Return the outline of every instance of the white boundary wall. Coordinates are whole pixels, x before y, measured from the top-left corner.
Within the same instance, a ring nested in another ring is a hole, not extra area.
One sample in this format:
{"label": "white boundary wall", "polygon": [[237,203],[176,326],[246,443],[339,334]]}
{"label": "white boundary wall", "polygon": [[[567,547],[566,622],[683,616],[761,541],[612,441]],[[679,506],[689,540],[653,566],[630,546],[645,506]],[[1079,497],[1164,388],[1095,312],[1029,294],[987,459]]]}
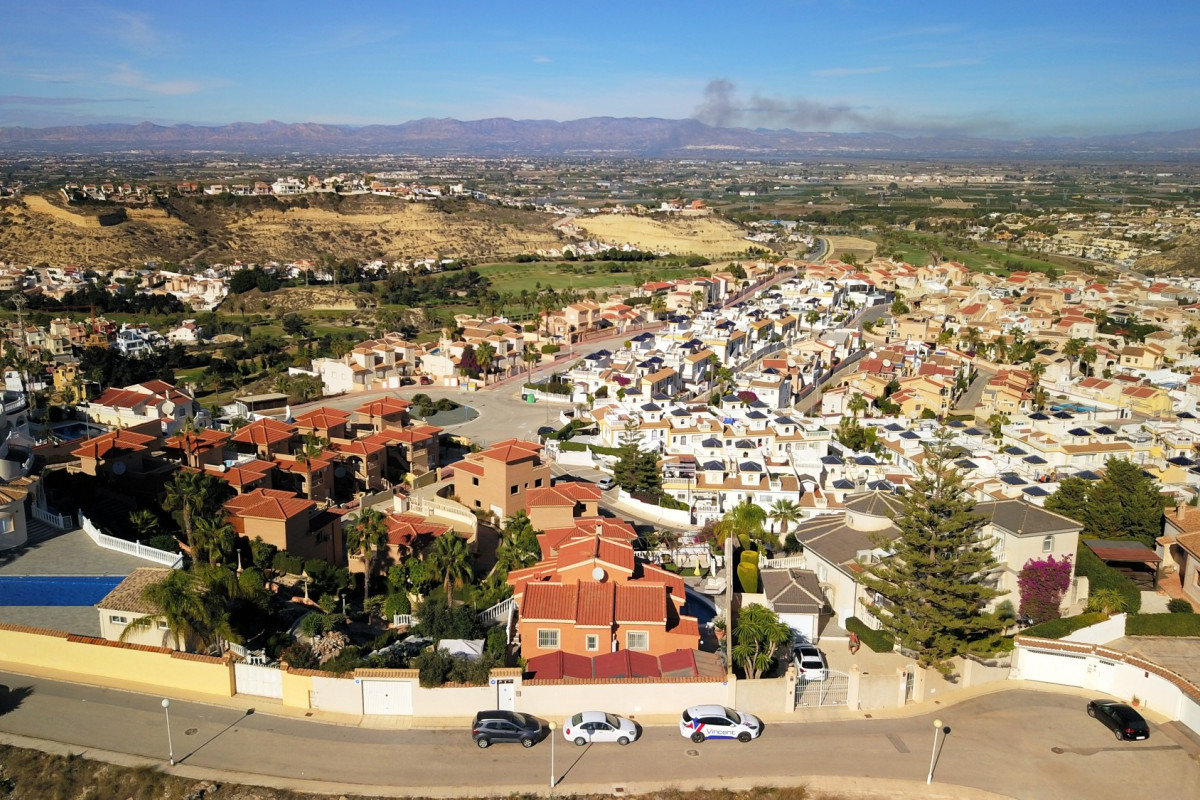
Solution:
{"label": "white boundary wall", "polygon": [[1135,697],[1147,708],[1182,723],[1194,732],[1200,733],[1200,687],[1180,675],[1157,664],[1123,652],[1092,644],[1018,636],[1010,678],[1037,681],[1088,689],[1130,701]]}

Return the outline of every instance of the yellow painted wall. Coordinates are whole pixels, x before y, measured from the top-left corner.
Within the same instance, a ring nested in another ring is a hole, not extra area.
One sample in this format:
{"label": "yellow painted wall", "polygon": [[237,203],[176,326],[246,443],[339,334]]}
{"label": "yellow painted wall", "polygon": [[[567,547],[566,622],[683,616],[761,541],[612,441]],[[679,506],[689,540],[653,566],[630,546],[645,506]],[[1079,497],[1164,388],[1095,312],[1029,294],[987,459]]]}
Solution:
{"label": "yellow painted wall", "polygon": [[119,686],[133,683],[157,687],[166,694],[174,690],[228,697],[234,696],[234,671],[231,663],[217,659],[179,654],[165,649],[105,642],[56,632],[0,625],[0,660],[18,670],[55,670],[73,673],[80,682],[109,686]]}

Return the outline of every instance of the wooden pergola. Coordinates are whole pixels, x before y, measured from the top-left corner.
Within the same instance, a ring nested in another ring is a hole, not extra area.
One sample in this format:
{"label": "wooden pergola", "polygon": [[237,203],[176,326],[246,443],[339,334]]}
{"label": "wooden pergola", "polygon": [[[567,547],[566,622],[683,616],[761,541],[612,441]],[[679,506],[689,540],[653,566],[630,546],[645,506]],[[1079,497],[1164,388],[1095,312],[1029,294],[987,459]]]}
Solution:
{"label": "wooden pergola", "polygon": [[[1142,565],[1149,568],[1152,578],[1152,586],[1157,591],[1157,576],[1162,557],[1140,541],[1120,541],[1087,539],[1082,542],[1099,558],[1110,566],[1124,565]],[[1131,572],[1142,572],[1127,566],[1122,569]]]}

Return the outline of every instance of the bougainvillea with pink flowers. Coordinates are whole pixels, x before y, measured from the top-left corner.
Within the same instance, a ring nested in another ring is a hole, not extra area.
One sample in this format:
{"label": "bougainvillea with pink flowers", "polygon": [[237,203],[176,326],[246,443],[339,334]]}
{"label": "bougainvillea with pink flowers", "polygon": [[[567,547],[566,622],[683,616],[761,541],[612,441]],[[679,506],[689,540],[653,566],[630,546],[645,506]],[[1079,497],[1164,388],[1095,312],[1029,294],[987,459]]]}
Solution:
{"label": "bougainvillea with pink flowers", "polygon": [[1019,614],[1037,623],[1059,618],[1061,601],[1070,584],[1073,573],[1073,568],[1070,555],[1058,561],[1051,555],[1044,559],[1029,559],[1018,575],[1018,587],[1020,598]]}

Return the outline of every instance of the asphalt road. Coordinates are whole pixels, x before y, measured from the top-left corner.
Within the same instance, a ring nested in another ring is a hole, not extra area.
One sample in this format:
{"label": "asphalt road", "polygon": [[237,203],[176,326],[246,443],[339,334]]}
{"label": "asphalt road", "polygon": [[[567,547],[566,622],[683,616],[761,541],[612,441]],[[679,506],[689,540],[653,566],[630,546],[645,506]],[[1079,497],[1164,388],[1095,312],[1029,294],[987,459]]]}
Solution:
{"label": "asphalt road", "polygon": [[[198,777],[285,786],[301,781],[322,781],[324,791],[386,794],[407,791],[440,794],[463,790],[489,794],[544,790],[551,774],[549,741],[527,750],[515,745],[496,745],[486,751],[475,748],[466,730],[384,730],[338,725],[247,711],[259,698],[246,698],[244,709],[173,700],[169,709],[177,769]],[[1148,791],[1161,800],[1195,798],[1196,764],[1183,747],[1153,724],[1151,740],[1134,743],[1115,742],[1108,730],[1084,714],[1085,700],[1078,695],[1014,690],[980,696],[960,704],[934,709],[951,732],[945,736],[936,769],[937,782],[969,786],[1019,798],[1123,798]],[[801,782],[809,775],[836,775],[921,781],[928,771],[932,742],[932,714],[900,719],[858,719],[836,722],[768,723],[762,738],[752,743],[713,741],[696,745],[681,737],[676,726],[647,727],[641,740],[625,748],[614,745],[574,746],[556,737],[554,771],[561,792],[612,791],[614,786],[681,784],[719,786],[754,780]],[[63,743],[86,757],[90,748],[133,756],[128,761],[162,765],[167,756],[166,723],[159,697],[0,673],[0,733]]]}

